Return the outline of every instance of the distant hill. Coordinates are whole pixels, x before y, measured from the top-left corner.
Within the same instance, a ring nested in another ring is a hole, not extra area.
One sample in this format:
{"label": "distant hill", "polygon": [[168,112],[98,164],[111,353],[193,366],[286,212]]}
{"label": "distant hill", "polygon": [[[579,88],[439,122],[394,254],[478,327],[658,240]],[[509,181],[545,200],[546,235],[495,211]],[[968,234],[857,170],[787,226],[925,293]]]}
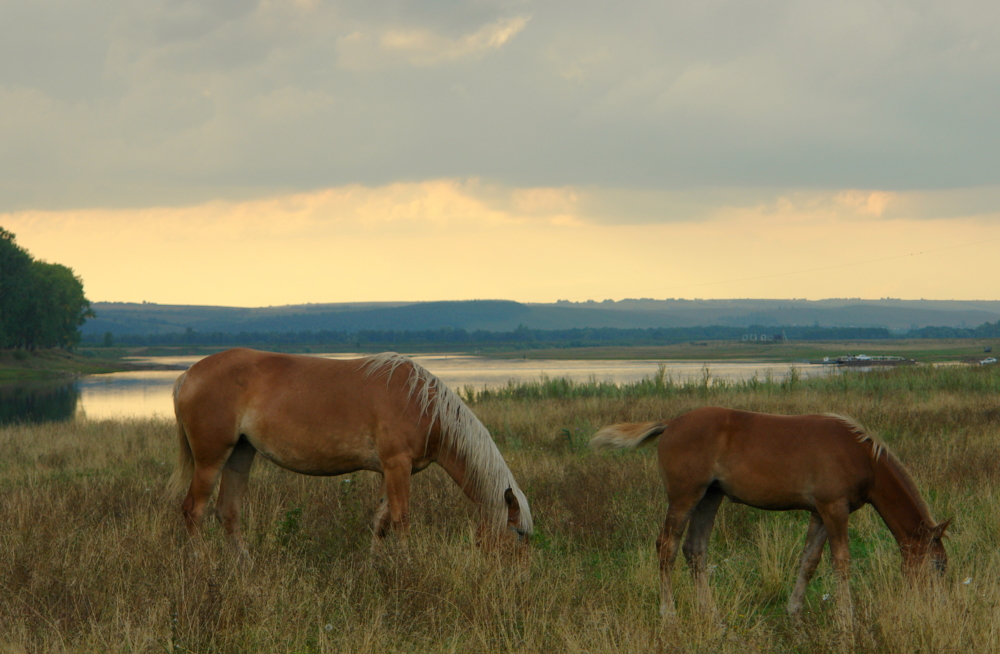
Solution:
{"label": "distant hill", "polygon": [[672,300],[628,299],[620,301],[557,302],[550,304],[531,304],[500,300],[286,305],[277,307],[250,308],[98,302],[92,305],[98,317],[88,320],[82,328],[84,335],[104,334],[129,335],[176,333],[190,330],[207,333],[391,330],[423,330],[445,328],[494,331],[511,331],[522,325],[533,329],[690,327],[697,326],[801,325],[831,327],[883,327],[897,331],[930,326],[971,327],[1000,320],[1000,301],[868,300],[855,299],[803,300]]}

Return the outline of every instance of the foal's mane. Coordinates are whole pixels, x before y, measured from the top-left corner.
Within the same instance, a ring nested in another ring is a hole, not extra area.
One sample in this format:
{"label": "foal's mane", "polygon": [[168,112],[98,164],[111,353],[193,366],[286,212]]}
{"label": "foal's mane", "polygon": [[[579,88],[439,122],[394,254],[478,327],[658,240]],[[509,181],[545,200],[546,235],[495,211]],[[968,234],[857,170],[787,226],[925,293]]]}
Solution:
{"label": "foal's mane", "polygon": [[872,459],[876,461],[884,454],[888,455],[889,453],[885,445],[878,439],[873,436],[856,420],[850,417],[834,413],[826,413],[825,416],[838,420],[846,426],[850,431],[856,435],[856,438],[859,443],[870,443],[872,451]]}
{"label": "foal's mane", "polygon": [[882,469],[883,473],[893,475],[904,488],[923,516],[928,520],[928,524],[933,524],[928,506],[919,491],[910,473],[894,454],[878,439],[872,435],[855,419],[835,413],[829,413],[823,415],[839,420],[849,428],[855,435],[859,443],[870,443],[872,451],[872,458],[876,465],[876,470]]}
{"label": "foal's mane", "polygon": [[435,423],[440,425],[441,446],[455,452],[466,464],[465,486],[482,505],[489,520],[500,521],[495,527],[502,528],[506,523],[504,493],[509,487],[516,495],[519,503],[521,519],[520,528],[531,532],[533,525],[527,501],[487,429],[462,400],[433,374],[408,358],[393,352],[386,352],[366,357],[360,367],[366,378],[384,375],[387,385],[394,371],[401,365],[410,364],[411,370],[406,381],[409,400],[415,400],[419,403],[421,414],[429,417],[428,438]]}

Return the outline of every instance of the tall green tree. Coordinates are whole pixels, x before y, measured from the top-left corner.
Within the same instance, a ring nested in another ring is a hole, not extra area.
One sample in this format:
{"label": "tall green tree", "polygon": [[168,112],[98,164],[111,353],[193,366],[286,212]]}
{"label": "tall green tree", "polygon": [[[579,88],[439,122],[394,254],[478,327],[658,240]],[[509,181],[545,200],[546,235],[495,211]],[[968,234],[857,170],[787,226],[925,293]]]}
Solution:
{"label": "tall green tree", "polygon": [[33,282],[34,346],[39,347],[60,347],[71,348],[78,344],[81,337],[79,328],[87,318],[95,315],[90,306],[90,302],[85,298],[82,281],[71,269],[63,265],[34,261],[31,265]]}
{"label": "tall green tree", "polygon": [[19,346],[25,320],[31,303],[31,256],[16,243],[14,234],[0,227],[0,348],[10,348]]}
{"label": "tall green tree", "polygon": [[13,234],[0,227],[0,348],[19,348],[60,347],[71,348],[79,342],[81,336],[79,328],[87,318],[95,316],[84,294],[82,280],[67,266],[32,260],[29,254],[17,245]]}

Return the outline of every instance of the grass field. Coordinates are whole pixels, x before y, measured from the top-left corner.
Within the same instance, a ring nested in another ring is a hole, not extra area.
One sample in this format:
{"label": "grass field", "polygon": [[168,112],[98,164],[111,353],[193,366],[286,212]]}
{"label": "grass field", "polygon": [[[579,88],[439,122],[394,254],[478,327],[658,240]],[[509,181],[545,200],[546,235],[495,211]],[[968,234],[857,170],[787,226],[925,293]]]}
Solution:
{"label": "grass field", "polygon": [[585,448],[592,433],[606,423],[666,418],[699,406],[716,405],[778,413],[838,412],[854,416],[885,441],[910,469],[937,519],[955,516],[947,543],[950,568],[940,584],[911,584],[900,575],[900,552],[876,513],[867,507],[851,516],[852,590],[855,608],[854,641],[859,652],[987,652],[1000,650],[1000,509],[1000,366],[923,366],[810,380],[788,378],[713,385],[710,379],[679,384],[662,377],[626,387],[547,380],[486,393],[469,390],[464,394],[494,437],[531,503],[537,529],[528,557],[518,559],[482,552],[472,544],[473,508],[436,465],[413,478],[413,531],[407,547],[393,546],[374,556],[369,551],[378,480],[371,472],[324,479],[298,476],[257,460],[243,521],[253,563],[235,557],[212,522],[203,548],[193,548],[182,528],[176,499],[163,494],[177,452],[173,425],[165,421],[108,421],[0,428],[0,652],[822,652],[836,649],[832,572],[826,557],[811,585],[801,625],[784,615],[808,521],[803,513],[769,513],[725,503],[709,548],[712,587],[723,625],[697,612],[684,562],[674,571],[680,621],[670,629],[661,627],[657,611],[657,576],[653,542],[666,507],[652,449],[595,456]]}

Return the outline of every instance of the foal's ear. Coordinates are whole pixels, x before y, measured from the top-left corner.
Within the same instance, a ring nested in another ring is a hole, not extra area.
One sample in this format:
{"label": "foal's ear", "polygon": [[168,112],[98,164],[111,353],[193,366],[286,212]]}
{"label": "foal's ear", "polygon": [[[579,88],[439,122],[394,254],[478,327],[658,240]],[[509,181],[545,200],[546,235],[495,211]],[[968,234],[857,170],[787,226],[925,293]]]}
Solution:
{"label": "foal's ear", "polygon": [[936,538],[939,539],[943,537],[944,533],[947,528],[952,522],[953,518],[950,518],[939,524],[932,529],[932,538]]}

